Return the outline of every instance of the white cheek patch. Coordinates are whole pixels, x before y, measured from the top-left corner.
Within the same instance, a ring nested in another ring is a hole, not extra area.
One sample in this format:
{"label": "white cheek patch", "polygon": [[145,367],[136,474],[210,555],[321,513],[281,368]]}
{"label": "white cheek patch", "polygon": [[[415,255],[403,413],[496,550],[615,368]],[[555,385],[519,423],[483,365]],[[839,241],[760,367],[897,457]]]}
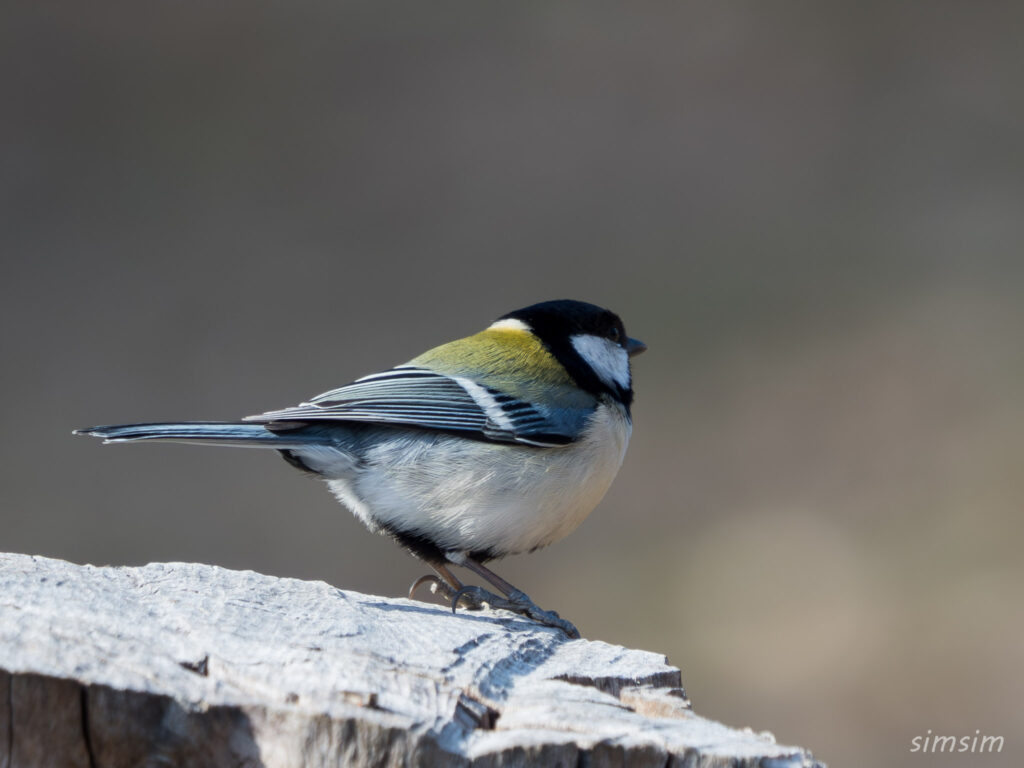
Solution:
{"label": "white cheek patch", "polygon": [[571,342],[575,350],[592,368],[597,376],[606,384],[626,389],[630,388],[630,374],[628,354],[622,347],[606,338],[588,334],[580,334],[571,337]]}

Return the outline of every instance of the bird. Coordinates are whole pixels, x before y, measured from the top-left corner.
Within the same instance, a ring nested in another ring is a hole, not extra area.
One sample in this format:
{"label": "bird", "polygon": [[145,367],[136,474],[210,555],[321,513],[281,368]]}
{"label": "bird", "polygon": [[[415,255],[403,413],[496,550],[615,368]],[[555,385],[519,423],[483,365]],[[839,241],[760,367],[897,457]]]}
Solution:
{"label": "bird", "polygon": [[[587,302],[563,299],[538,303],[504,314],[478,333],[437,346],[394,368],[371,374],[292,406],[226,422],[195,421],[97,426],[73,430],[112,443],[157,441],[273,449],[295,468],[324,480],[335,497],[373,532],[387,534],[434,571],[414,582],[409,598],[424,584],[456,606],[504,608],[579,638],[578,629],[555,612],[542,609],[526,595],[484,565],[512,554],[531,552],[562,539],[578,527],[603,498],[623,462],[632,430],[632,357],[646,350],[645,343],[629,337],[616,313]],[[461,582],[450,566],[464,567],[486,581],[501,594]]]}

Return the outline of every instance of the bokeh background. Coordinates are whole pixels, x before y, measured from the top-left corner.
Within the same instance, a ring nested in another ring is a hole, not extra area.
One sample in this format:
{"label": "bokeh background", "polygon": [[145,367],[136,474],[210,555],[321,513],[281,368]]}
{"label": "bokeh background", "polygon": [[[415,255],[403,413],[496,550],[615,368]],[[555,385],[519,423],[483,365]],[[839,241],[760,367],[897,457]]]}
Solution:
{"label": "bokeh background", "polygon": [[[578,297],[614,308],[651,350],[636,361],[636,426],[628,460],[607,499],[576,534],[549,550],[504,562],[502,575],[574,620],[588,637],[667,653],[700,713],[807,746],[832,765],[1020,765],[1024,678],[1024,480],[1024,45],[1024,5],[1012,3],[761,3],[613,4],[354,2],[188,2],[169,3],[6,3],[0,23],[0,197],[2,407],[0,548],[98,564],[204,561],[398,596],[424,569],[386,540],[369,534],[321,488],[272,455],[181,446],[109,446],[69,435],[74,426],[143,420],[232,418],[292,403],[480,328],[507,310],[548,298]],[[946,758],[910,753],[911,739],[929,734],[1004,736],[1003,754]]]}

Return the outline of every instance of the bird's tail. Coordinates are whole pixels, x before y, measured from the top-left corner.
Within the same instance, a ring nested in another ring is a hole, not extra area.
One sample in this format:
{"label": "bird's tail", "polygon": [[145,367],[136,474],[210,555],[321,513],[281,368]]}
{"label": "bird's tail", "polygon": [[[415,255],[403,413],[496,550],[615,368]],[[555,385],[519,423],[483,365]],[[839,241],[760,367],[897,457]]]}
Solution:
{"label": "bird's tail", "polygon": [[277,434],[260,424],[229,422],[180,422],[176,423],[154,423],[98,426],[74,430],[74,434],[88,435],[103,438],[105,443],[143,441],[163,441],[198,444],[266,448],[281,450],[305,447],[325,441],[316,434],[301,430],[290,430]]}

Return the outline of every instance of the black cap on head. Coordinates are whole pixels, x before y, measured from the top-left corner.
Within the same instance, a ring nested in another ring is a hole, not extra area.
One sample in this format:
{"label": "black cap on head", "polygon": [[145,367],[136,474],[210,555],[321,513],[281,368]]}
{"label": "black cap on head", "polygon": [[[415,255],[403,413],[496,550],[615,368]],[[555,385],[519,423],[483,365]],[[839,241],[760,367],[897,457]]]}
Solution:
{"label": "black cap on head", "polygon": [[538,303],[507,314],[500,319],[518,319],[530,326],[534,333],[543,338],[544,332],[554,332],[564,335],[589,334],[612,339],[616,341],[626,338],[624,326],[620,318],[611,311],[590,303],[565,299]]}

